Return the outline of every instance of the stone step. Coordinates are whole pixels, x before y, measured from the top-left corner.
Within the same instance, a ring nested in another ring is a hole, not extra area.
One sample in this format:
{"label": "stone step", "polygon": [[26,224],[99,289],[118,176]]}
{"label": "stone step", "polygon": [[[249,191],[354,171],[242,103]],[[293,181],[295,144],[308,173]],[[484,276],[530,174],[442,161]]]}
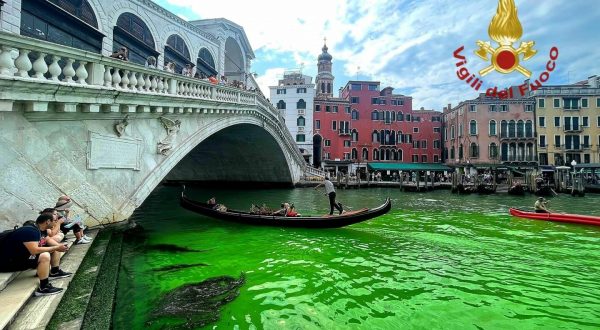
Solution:
{"label": "stone step", "polygon": [[[54,299],[58,299],[55,305],[57,305],[64,292],[57,295],[32,299],[32,295],[38,285],[39,281],[36,275],[36,269],[20,272],[0,293],[0,325],[0,329],[13,328],[22,324],[30,324],[34,327],[24,327],[27,329],[35,329],[40,327],[36,325],[39,319],[44,313],[40,306],[47,306],[46,309],[53,305]],[[70,237],[69,244],[70,248],[67,254],[63,253],[61,259],[61,268],[67,271],[72,272],[76,271],[83,256],[89,248],[90,244],[73,246],[74,237]],[[52,284],[58,287],[66,288],[71,277],[68,278],[53,280]],[[28,302],[35,304],[37,309],[35,313],[27,312],[31,309]],[[87,234],[92,237],[96,236],[96,231],[91,231]],[[22,313],[30,316],[20,317]],[[42,324],[40,328],[45,328]]]}
{"label": "stone step", "polygon": [[19,271],[15,272],[5,273],[0,273],[0,291],[4,290],[9,283],[18,276],[21,272]]}
{"label": "stone step", "polygon": [[59,308],[55,312],[50,321],[47,325],[46,329],[58,329],[62,330],[71,329],[80,329],[83,321],[83,317],[87,309],[101,265],[106,254],[107,247],[111,239],[112,235],[111,230],[102,230],[94,239],[93,245],[86,255],[63,297]]}

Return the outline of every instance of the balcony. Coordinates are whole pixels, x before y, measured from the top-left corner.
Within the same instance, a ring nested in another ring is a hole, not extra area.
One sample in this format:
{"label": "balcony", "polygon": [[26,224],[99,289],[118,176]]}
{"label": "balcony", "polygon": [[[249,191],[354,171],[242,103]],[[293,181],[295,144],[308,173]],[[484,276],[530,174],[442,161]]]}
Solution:
{"label": "balcony", "polygon": [[347,129],[340,129],[338,132],[340,136],[343,136],[350,135],[350,131]]}
{"label": "balcony", "polygon": [[581,126],[563,126],[563,131],[565,132],[569,132],[578,133],[583,131],[583,127]]}
{"label": "balcony", "polygon": [[305,127],[301,126],[298,126],[298,133],[304,133],[305,131]]}
{"label": "balcony", "polygon": [[304,109],[298,109],[298,116],[304,116],[306,114],[306,110]]}

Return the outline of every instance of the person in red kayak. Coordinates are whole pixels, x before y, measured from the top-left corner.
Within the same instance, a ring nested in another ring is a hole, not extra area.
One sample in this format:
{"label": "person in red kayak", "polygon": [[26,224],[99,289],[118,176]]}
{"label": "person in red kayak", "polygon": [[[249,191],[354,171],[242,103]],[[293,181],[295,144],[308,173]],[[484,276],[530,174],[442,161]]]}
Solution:
{"label": "person in red kayak", "polygon": [[547,209],[547,205],[546,207],[547,201],[543,198],[545,197],[539,197],[536,202],[535,201],[534,208],[536,213],[552,213]]}

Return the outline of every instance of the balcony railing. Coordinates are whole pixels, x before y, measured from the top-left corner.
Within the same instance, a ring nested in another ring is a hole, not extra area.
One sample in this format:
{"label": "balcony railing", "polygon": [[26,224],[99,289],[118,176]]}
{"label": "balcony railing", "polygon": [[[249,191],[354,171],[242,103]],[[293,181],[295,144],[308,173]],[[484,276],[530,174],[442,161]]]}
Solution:
{"label": "balcony railing", "polygon": [[583,131],[583,127],[581,126],[571,127],[573,126],[564,126],[563,128],[564,132],[581,132]]}
{"label": "balcony railing", "polygon": [[300,116],[304,116],[306,114],[306,110],[304,109],[298,109],[298,115]]}

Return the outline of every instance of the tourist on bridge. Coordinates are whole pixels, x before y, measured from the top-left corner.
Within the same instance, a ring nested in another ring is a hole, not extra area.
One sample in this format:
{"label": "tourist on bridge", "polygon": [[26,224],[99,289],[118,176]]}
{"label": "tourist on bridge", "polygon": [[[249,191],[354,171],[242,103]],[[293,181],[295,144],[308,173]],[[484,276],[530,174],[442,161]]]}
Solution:
{"label": "tourist on bridge", "polygon": [[53,246],[40,246],[41,236],[41,232],[50,229],[54,226],[53,216],[50,214],[42,214],[36,220],[34,225],[26,225],[17,229],[10,233],[3,241],[0,247],[0,272],[11,272],[27,270],[36,268],[40,283],[34,294],[37,296],[51,295],[60,293],[63,289],[54,287],[49,282],[50,279],[62,278],[70,276],[72,274],[59,269],[60,257],[59,253],[67,251],[68,249],[67,245],[61,244]]}
{"label": "tourist on bridge", "polygon": [[326,176],[324,182],[317,185],[314,189],[316,189],[323,185],[325,186],[326,193],[324,194],[328,195],[330,204],[330,214],[328,215],[333,215],[334,208],[336,208],[339,212],[341,215],[343,211],[342,204],[338,202],[336,202],[336,194],[335,189],[333,184],[330,180],[328,176]]}

